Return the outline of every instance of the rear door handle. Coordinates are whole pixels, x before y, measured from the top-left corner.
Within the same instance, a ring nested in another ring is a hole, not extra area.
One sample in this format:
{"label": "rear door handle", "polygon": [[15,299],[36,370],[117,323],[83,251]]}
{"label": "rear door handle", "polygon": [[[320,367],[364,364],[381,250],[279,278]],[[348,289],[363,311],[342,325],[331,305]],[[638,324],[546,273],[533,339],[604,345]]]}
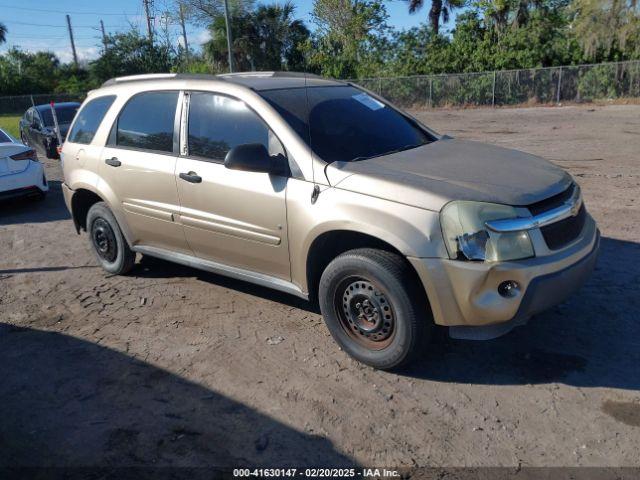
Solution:
{"label": "rear door handle", "polygon": [[113,158],[109,158],[105,159],[105,163],[109,165],[114,167],[118,167],[121,166],[121,161],[120,161],[115,157],[111,157]]}
{"label": "rear door handle", "polygon": [[180,172],[179,177],[184,180],[191,183],[201,183],[202,181],[202,177],[198,176],[196,172],[191,171],[187,173],[181,173]]}

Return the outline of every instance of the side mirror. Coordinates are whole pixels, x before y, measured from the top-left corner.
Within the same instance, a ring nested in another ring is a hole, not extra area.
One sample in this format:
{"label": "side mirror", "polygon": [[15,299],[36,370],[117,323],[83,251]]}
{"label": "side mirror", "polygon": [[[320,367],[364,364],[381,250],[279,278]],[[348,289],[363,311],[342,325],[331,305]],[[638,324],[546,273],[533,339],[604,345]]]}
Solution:
{"label": "side mirror", "polygon": [[284,176],[288,175],[289,168],[286,159],[283,155],[270,156],[267,149],[263,144],[254,143],[252,144],[245,144],[239,145],[229,150],[225,158],[224,163],[225,167],[231,169],[236,170],[267,173],[270,174]]}

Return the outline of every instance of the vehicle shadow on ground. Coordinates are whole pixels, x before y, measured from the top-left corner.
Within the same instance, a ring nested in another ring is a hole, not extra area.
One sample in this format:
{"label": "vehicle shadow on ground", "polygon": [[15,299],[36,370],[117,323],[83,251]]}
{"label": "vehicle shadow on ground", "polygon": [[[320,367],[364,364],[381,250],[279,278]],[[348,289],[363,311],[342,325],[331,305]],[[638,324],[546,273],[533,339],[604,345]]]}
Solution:
{"label": "vehicle shadow on ground", "polygon": [[4,200],[0,201],[0,226],[6,226],[14,224],[37,223],[52,222],[71,218],[64,202],[61,185],[60,181],[53,180],[48,182],[50,190],[44,200],[40,201],[32,198],[20,198]]}
{"label": "vehicle shadow on ground", "polygon": [[566,302],[531,319],[527,325],[515,328],[512,332],[498,339],[483,342],[453,340],[445,337],[432,344],[424,359],[402,373],[413,377],[438,381],[479,384],[527,384],[559,382],[581,387],[607,387],[640,390],[640,294],[640,243],[602,238],[599,258],[594,272],[585,285]]}
{"label": "vehicle shadow on ground", "polygon": [[329,440],[299,432],[245,405],[150,364],[111,349],[63,334],[18,327],[0,323],[0,396],[4,413],[0,422],[0,467],[14,466],[170,466],[213,467],[312,465],[352,465],[356,463],[334,449]]}
{"label": "vehicle shadow on ground", "polygon": [[265,287],[189,267],[148,256],[142,256],[135,268],[129,275],[145,278],[167,278],[194,277],[202,281],[214,284],[268,300],[281,303],[313,313],[320,313],[318,305],[292,295]]}

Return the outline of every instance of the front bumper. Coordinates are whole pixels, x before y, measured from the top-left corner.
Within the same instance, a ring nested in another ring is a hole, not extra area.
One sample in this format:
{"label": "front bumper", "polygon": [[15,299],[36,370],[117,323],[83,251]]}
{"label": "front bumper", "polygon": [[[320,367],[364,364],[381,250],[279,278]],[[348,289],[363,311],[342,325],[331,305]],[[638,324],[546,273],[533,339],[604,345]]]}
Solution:
{"label": "front bumper", "polygon": [[[521,261],[494,263],[467,262],[437,258],[409,258],[421,279],[428,295],[435,323],[440,325],[462,327],[496,326],[502,324],[518,325],[528,318],[563,301],[580,287],[588,277],[595,264],[599,243],[599,234],[595,223],[589,215],[580,236],[569,246],[559,251]],[[505,280],[517,281],[520,286],[520,293],[512,298],[502,297],[498,292],[498,285]]]}

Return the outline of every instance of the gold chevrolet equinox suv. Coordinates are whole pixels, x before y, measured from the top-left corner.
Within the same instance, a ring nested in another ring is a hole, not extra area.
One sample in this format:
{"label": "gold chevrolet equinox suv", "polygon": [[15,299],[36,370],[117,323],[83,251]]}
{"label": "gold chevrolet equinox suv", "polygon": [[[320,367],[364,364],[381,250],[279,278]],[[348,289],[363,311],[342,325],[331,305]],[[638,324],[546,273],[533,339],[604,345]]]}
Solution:
{"label": "gold chevrolet equinox suv", "polygon": [[564,299],[581,285],[594,266],[599,243],[597,226],[585,209],[579,187],[565,171],[534,155],[440,135],[380,97],[353,84],[303,74],[260,72],[216,76],[160,74],[115,78],[89,94],[74,121],[62,150],[65,200],[78,231],[86,230],[100,265],[111,274],[124,274],[133,268],[137,252],[277,289],[318,303],[328,328],[339,345],[355,359],[384,370],[406,363],[423,349],[433,324],[447,326],[454,338],[486,339],[498,336]]}

